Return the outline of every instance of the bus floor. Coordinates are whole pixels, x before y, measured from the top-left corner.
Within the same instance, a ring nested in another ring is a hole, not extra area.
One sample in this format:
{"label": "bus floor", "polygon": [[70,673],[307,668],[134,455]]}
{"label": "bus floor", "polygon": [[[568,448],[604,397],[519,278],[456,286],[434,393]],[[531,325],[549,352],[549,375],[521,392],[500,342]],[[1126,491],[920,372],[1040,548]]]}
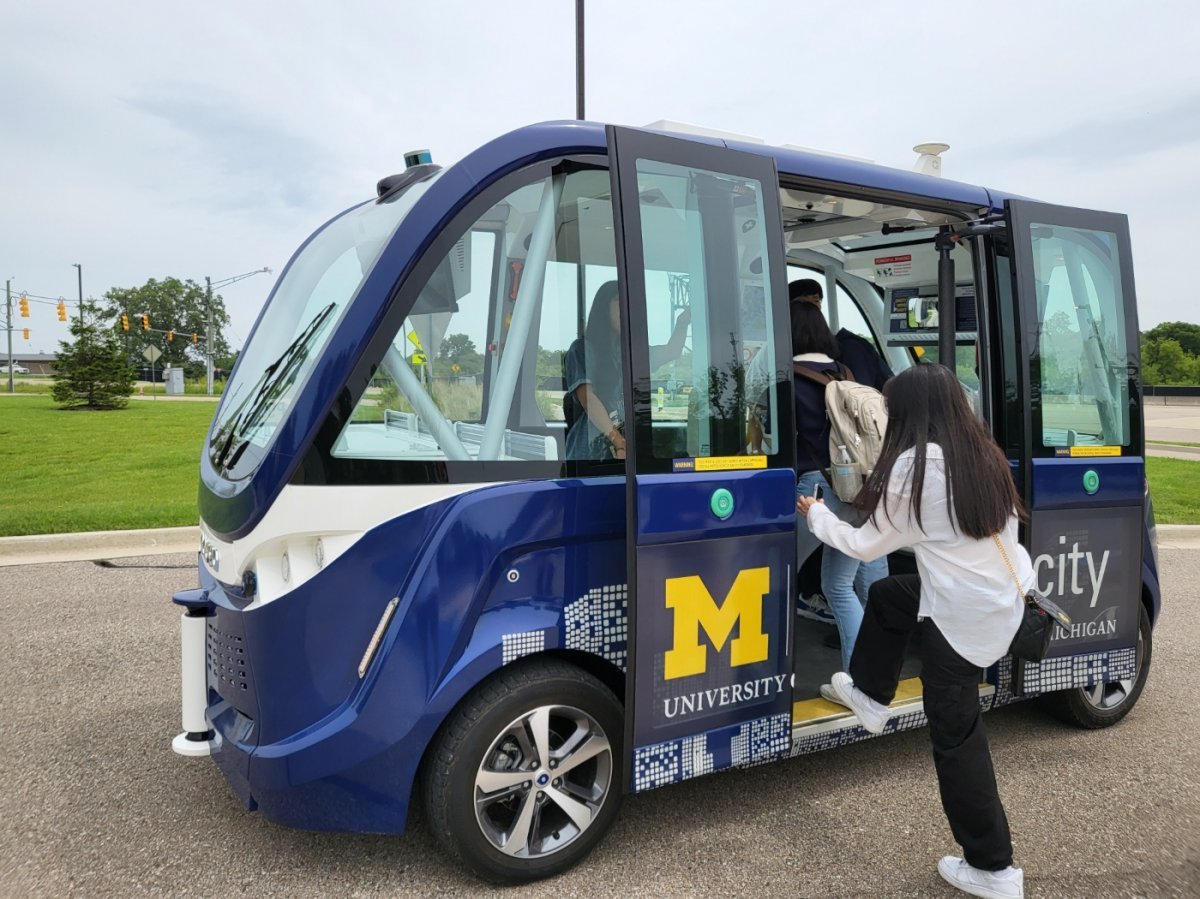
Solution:
{"label": "bus floor", "polygon": [[[825,645],[826,636],[837,634],[836,625],[797,617],[794,630],[795,649],[794,654],[793,726],[816,720],[850,715],[849,711],[844,707],[821,698],[819,691],[821,685],[829,683],[832,674],[841,669],[840,650]],[[920,698],[921,684],[919,679],[920,665],[916,642],[911,640],[901,671],[901,679],[893,705],[905,704]]]}

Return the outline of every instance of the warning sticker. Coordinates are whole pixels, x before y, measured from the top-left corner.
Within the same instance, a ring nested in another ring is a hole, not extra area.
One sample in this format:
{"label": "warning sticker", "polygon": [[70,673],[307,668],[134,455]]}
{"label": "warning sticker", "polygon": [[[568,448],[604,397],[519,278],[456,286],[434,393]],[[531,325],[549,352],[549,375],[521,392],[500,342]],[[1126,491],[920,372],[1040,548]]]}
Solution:
{"label": "warning sticker", "polygon": [[874,259],[875,270],[876,276],[888,278],[910,276],[912,268],[912,254],[881,256]]}
{"label": "warning sticker", "polygon": [[745,470],[750,469],[765,469],[767,465],[767,457],[763,455],[744,455],[740,456],[705,457],[693,459],[673,459],[673,472],[694,471]]}
{"label": "warning sticker", "polygon": [[1121,456],[1121,446],[1070,446],[1070,457],[1100,457]]}

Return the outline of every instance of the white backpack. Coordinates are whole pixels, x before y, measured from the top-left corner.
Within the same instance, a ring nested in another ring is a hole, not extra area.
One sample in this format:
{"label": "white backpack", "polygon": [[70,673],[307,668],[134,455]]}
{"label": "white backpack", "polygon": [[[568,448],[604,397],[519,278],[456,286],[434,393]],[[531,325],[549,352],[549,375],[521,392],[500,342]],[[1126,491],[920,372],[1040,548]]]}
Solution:
{"label": "white backpack", "polygon": [[884,399],[881,392],[869,386],[857,383],[849,367],[841,366],[842,374],[818,372],[798,363],[794,367],[795,374],[823,385],[826,410],[830,425],[829,445],[831,470],[826,476],[837,496],[845,502],[853,501],[869,472],[873,470],[880,454],[887,422]]}

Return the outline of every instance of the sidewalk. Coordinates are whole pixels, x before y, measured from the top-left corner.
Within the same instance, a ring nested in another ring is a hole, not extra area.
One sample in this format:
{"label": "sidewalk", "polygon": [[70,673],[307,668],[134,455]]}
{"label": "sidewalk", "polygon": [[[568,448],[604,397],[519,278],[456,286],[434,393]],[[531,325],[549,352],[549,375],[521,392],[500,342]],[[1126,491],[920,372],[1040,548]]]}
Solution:
{"label": "sidewalk", "polygon": [[[198,526],[142,530],[90,532],[70,534],[40,535],[0,538],[0,567],[21,565],[110,559],[126,557],[198,552],[200,539]],[[1157,530],[1159,548],[1178,549],[1200,549],[1200,525],[1158,525]]]}
{"label": "sidewalk", "polygon": [[1146,442],[1146,456],[1180,459],[1191,461],[1200,461],[1200,446],[1194,446]]}
{"label": "sidewalk", "polygon": [[175,553],[195,553],[199,551],[200,537],[198,526],[120,531],[85,532],[68,534],[36,535],[0,538],[0,567],[32,564],[83,561]]}

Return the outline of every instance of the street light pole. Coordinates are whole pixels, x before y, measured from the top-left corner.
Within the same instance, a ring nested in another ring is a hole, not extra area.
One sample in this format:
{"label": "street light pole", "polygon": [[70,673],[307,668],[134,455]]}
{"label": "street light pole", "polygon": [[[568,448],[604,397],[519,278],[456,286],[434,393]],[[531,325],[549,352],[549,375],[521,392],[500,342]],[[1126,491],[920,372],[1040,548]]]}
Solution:
{"label": "street light pole", "polygon": [[11,279],[6,279],[6,286],[7,333],[8,385],[8,393],[15,393],[14,382],[12,344],[12,316],[11,293]]}
{"label": "street light pole", "polygon": [[[211,277],[206,276],[206,299],[205,326],[206,386],[208,395],[213,395],[214,389],[214,368],[213,363],[215,354],[211,336],[212,316],[212,290],[213,286]],[[271,270],[268,266],[264,268],[223,279],[218,282],[217,287],[223,287],[228,286],[255,275],[264,273],[270,274]]]}
{"label": "street light pole", "polygon": [[83,307],[82,274],[82,265],[77,263],[72,265],[77,268],[78,280],[78,289],[79,311],[80,323],[82,326],[84,320]]}
{"label": "street light pole", "polygon": [[214,390],[213,356],[211,334],[211,320],[212,286],[211,277],[206,276],[206,300],[205,323],[205,347],[206,369],[206,394],[212,397]]}
{"label": "street light pole", "polygon": [[584,0],[576,0],[576,119],[581,120],[585,119],[584,108]]}

